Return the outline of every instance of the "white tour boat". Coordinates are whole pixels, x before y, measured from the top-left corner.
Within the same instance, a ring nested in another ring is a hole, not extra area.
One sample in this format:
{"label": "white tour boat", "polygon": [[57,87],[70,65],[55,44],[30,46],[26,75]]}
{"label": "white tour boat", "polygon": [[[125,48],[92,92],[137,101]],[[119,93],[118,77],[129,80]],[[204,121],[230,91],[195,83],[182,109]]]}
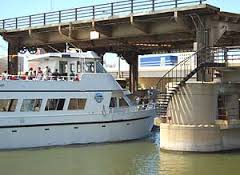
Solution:
{"label": "white tour boat", "polygon": [[1,76],[0,85],[0,149],[10,149],[59,145],[92,143],[122,141],[141,138],[146,136],[150,133],[155,115],[154,104],[136,105],[109,73],[106,72],[100,62],[100,58],[92,51],[77,53],[50,53],[34,56],[30,61],[37,62],[43,70],[47,66],[53,71],[58,68],[60,74],[55,74],[42,76],[37,73],[26,76],[10,76],[5,74]]}

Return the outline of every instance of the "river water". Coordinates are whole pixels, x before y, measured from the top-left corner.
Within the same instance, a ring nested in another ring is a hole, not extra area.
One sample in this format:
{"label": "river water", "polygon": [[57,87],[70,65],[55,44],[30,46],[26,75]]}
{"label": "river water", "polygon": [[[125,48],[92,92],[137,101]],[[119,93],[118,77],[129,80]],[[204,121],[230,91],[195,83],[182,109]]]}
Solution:
{"label": "river water", "polygon": [[240,152],[205,154],[187,153],[165,152],[159,150],[159,132],[155,131],[150,137],[140,140],[121,143],[107,144],[73,145],[75,146],[56,147],[7,151],[0,151],[0,175],[236,175],[240,175]]}

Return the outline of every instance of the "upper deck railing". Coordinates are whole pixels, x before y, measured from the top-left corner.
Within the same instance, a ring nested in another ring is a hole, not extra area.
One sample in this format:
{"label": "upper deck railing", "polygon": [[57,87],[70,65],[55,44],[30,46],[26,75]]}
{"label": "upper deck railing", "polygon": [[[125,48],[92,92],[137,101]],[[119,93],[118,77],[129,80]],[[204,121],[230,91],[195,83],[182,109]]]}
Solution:
{"label": "upper deck railing", "polygon": [[99,19],[105,17],[113,17],[117,15],[127,15],[135,13],[150,12],[154,12],[158,10],[169,8],[175,8],[183,6],[202,4],[205,0],[124,0],[115,2],[96,5],[92,6],[88,6],[71,9],[56,11],[25,16],[0,20],[0,29],[11,30],[21,29],[26,28],[40,26],[44,26],[52,24],[56,24],[86,20],[90,20]]}

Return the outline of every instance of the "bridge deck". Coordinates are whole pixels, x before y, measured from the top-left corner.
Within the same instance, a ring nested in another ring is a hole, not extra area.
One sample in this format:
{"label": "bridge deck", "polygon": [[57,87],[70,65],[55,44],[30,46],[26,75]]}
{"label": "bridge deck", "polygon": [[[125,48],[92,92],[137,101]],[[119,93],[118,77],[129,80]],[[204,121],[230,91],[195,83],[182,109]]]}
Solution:
{"label": "bridge deck", "polygon": [[[116,2],[101,4],[99,5],[82,7],[78,8],[63,10],[37,14],[26,16],[6,19],[0,20],[0,28],[8,31],[35,27],[50,26],[53,24],[57,25],[60,24],[65,24],[70,22],[73,23],[79,23],[91,20],[114,19],[128,16],[130,14],[142,14],[146,15],[148,13],[165,13],[169,12],[168,8],[169,9],[176,11],[181,10],[187,10],[192,8],[187,6],[189,6],[201,4],[207,0],[173,0],[175,1],[169,0],[137,0],[139,1],[131,0],[124,0]],[[182,9],[180,8],[185,7]]]}

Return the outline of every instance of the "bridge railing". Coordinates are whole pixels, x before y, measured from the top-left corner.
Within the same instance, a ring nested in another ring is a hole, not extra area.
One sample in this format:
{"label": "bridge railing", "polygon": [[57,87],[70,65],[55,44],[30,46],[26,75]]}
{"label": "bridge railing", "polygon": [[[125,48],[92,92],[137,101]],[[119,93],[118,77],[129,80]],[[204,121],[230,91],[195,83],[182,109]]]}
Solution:
{"label": "bridge railing", "polygon": [[207,0],[123,0],[115,2],[96,5],[63,10],[25,16],[0,20],[0,29],[11,30],[31,27],[36,26],[43,26],[51,24],[55,24],[69,22],[79,21],[84,20],[99,19],[105,17],[113,17],[119,15],[119,16],[136,13],[149,12],[154,12],[158,10],[169,8],[175,8],[183,6],[201,4]]}

